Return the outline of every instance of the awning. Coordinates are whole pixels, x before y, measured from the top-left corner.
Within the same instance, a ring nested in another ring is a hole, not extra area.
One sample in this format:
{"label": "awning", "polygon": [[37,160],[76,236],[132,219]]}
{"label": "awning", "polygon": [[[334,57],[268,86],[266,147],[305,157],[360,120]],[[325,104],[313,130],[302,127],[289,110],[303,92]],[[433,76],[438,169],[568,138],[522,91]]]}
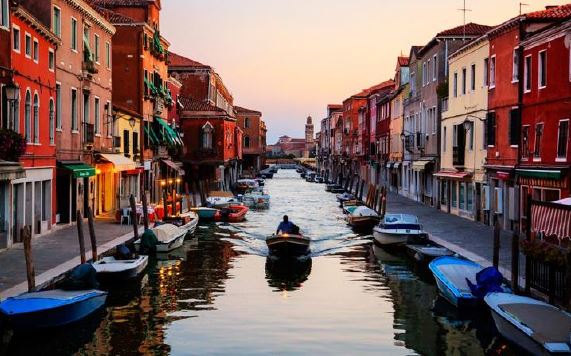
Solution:
{"label": "awning", "polygon": [[169,143],[176,145],[182,145],[183,143],[177,132],[176,133],[163,119],[159,118],[155,118],[155,122],[156,121],[163,127],[165,131],[165,135]]}
{"label": "awning", "polygon": [[546,179],[559,180],[562,178],[562,170],[546,170],[524,169],[516,169],[516,173],[519,177],[538,178]]}
{"label": "awning", "polygon": [[401,165],[401,162],[395,162],[394,166],[392,167],[395,169],[399,169]]}
{"label": "awning", "polygon": [[25,170],[23,168],[18,162],[0,161],[0,181],[18,179],[25,178],[26,176]]}
{"label": "awning", "polygon": [[113,164],[116,171],[120,171],[131,170],[136,169],[136,163],[132,160],[120,154],[100,154],[101,157],[106,160],[112,163]]}
{"label": "awning", "polygon": [[531,230],[537,233],[543,233],[546,237],[555,236],[559,239],[571,238],[571,209],[565,205],[553,204],[542,202],[532,202],[531,207]]}
{"label": "awning", "polygon": [[457,172],[445,171],[441,171],[434,174],[435,177],[458,180],[463,180],[468,178],[472,175],[471,174],[467,172]]}
{"label": "awning", "polygon": [[138,167],[134,169],[126,170],[122,171],[122,174],[127,175],[138,175],[142,173],[144,173],[144,167]]}
{"label": "awning", "polygon": [[424,171],[427,165],[433,161],[431,160],[419,160],[417,161],[413,161],[412,165],[412,169],[415,171]]}
{"label": "awning", "polygon": [[94,176],[96,175],[96,170],[95,168],[91,166],[86,164],[81,163],[79,164],[65,164],[61,166],[62,168],[72,172],[73,178],[82,178]]}
{"label": "awning", "polygon": [[395,162],[387,162],[386,167],[387,168],[392,168],[394,163]]}
{"label": "awning", "polygon": [[181,169],[179,165],[172,161],[167,159],[163,159],[162,162],[166,165],[174,170],[181,176],[185,174],[184,170]]}
{"label": "awning", "polygon": [[159,144],[159,141],[152,127],[146,124],[144,126],[144,130],[148,137],[149,137],[152,144],[157,145]]}

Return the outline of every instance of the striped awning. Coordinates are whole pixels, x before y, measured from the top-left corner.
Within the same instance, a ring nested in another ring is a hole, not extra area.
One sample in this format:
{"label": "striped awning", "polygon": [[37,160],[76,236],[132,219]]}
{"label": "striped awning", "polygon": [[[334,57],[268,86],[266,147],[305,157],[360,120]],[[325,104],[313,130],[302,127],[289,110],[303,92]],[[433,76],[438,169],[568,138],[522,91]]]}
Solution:
{"label": "striped awning", "polygon": [[571,208],[568,206],[560,204],[537,202],[533,202],[531,206],[531,215],[532,219],[531,224],[531,230],[536,233],[540,233],[546,236],[555,236],[559,239],[571,239]]}

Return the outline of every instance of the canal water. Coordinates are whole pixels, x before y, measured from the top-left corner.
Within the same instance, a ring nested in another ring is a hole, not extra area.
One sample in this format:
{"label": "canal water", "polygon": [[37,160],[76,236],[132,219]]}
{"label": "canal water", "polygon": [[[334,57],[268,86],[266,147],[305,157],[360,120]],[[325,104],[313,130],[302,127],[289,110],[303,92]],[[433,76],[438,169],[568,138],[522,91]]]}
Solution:
{"label": "canal water", "polygon": [[[84,355],[99,354],[119,355],[148,354],[162,355],[217,354],[297,354],[460,355],[515,354],[498,336],[490,316],[485,313],[462,315],[440,298],[429,273],[417,267],[403,252],[383,250],[372,243],[372,236],[355,234],[346,224],[334,195],[324,191],[324,185],[304,182],[294,170],[281,170],[265,185],[272,197],[270,210],[249,212],[247,221],[236,224],[202,224],[197,230],[196,237],[174,252],[159,256],[151,263],[143,280],[111,288],[106,310],[78,325],[56,331],[22,335],[4,336],[0,352],[7,354],[61,355],[72,354]],[[264,238],[273,232],[285,213],[312,239],[310,256],[293,261],[283,261],[269,257]]]}

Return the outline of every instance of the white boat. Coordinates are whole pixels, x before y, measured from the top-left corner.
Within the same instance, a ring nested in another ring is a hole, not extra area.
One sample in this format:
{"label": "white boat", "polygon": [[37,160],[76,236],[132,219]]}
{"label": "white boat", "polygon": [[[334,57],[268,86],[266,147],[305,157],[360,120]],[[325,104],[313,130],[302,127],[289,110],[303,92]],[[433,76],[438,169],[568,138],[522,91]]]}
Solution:
{"label": "white boat", "polygon": [[381,245],[399,245],[406,244],[409,239],[414,238],[418,238],[424,234],[424,233],[417,217],[413,215],[405,214],[386,214],[384,218],[379,225],[376,226],[373,230],[373,234],[375,241]]}
{"label": "white boat", "polygon": [[182,229],[184,229],[187,231],[187,235],[193,235],[195,231],[199,221],[199,216],[195,211],[190,211],[183,214],[171,217],[166,217],[163,219],[164,221],[175,225]]}
{"label": "white boat", "polygon": [[250,208],[259,209],[268,209],[270,205],[270,195],[266,193],[261,190],[257,189],[249,193],[247,193],[242,197],[242,201],[244,205]]}
{"label": "white boat", "polygon": [[507,293],[490,293],[483,298],[491,310],[493,318],[499,333],[507,339],[534,355],[561,354],[571,354],[571,315],[547,303],[523,296],[519,296]]}
{"label": "white boat", "polygon": [[[180,228],[173,224],[164,224],[155,227],[151,229],[156,236],[159,243],[156,246],[156,252],[167,252],[175,249],[181,247],[184,242],[185,237],[187,233],[187,230]],[[139,239],[134,242],[137,251],[139,251],[141,240]]]}
{"label": "white boat", "polygon": [[209,207],[218,209],[223,208],[229,207],[231,205],[239,205],[240,203],[236,197],[232,193],[228,192],[220,191],[212,191],[206,200],[206,205]]}
{"label": "white boat", "polygon": [[137,258],[121,260],[111,256],[102,258],[92,264],[97,272],[98,276],[106,279],[121,280],[125,280],[135,278],[145,269],[148,264],[148,256],[144,255],[137,256]]}
{"label": "white boat", "polygon": [[370,229],[380,222],[380,217],[377,212],[371,209],[366,206],[358,206],[348,214],[347,219],[348,224],[355,228]]}

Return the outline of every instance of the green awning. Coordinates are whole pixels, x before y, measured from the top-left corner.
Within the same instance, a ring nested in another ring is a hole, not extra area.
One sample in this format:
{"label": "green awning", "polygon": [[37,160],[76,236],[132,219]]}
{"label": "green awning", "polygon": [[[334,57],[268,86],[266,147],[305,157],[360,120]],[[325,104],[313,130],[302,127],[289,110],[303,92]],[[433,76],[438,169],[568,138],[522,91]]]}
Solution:
{"label": "green awning", "polygon": [[151,143],[155,145],[159,145],[159,141],[153,129],[153,128],[146,124],[145,123],[144,128],[145,132],[150,139]]}
{"label": "green awning", "polygon": [[181,145],[182,143],[179,136],[178,135],[163,119],[159,118],[155,118],[156,121],[163,127],[165,131],[165,135],[170,144],[175,145]]}
{"label": "green awning", "polygon": [[525,169],[516,169],[516,173],[519,177],[536,178],[559,180],[562,178],[562,170],[547,170]]}
{"label": "green awning", "polygon": [[86,164],[80,163],[82,164],[72,164],[62,165],[62,169],[63,168],[72,172],[73,176],[73,178],[81,178],[95,176],[96,174],[96,169],[93,167]]}

